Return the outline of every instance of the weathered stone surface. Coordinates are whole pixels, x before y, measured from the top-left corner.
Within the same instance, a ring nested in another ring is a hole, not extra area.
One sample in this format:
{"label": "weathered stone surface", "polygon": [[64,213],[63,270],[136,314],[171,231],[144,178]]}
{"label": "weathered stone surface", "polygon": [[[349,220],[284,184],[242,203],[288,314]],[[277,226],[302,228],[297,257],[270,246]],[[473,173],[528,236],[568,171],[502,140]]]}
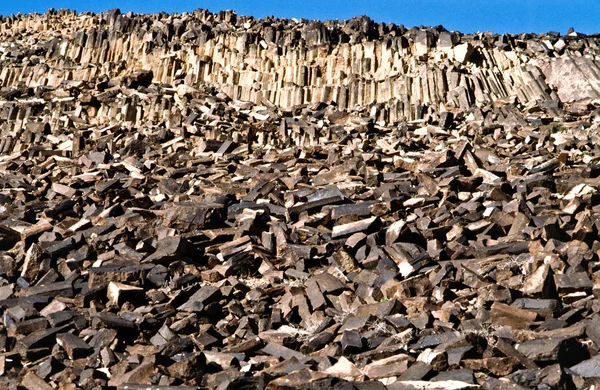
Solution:
{"label": "weathered stone surface", "polygon": [[92,351],[92,347],[90,346],[78,337],[70,333],[64,333],[60,334],[57,334],[56,337],[57,344],[61,346],[67,353],[70,359],[78,359],[86,356]]}
{"label": "weathered stone surface", "polygon": [[586,352],[581,344],[576,339],[557,337],[555,338],[547,338],[543,339],[526,341],[515,346],[516,350],[535,362],[560,362],[566,365],[571,365],[576,364],[586,357]]}
{"label": "weathered stone surface", "polygon": [[515,308],[499,302],[496,302],[492,305],[490,313],[492,322],[498,325],[505,325],[517,328],[528,328],[537,317],[537,313],[526,310]]}
{"label": "weathered stone surface", "polygon": [[594,385],[599,336],[600,294],[598,191],[599,185],[598,36],[460,34],[437,28],[414,28],[376,23],[365,17],[326,22],[244,17],[231,12],[140,15],[114,10],[100,14],[50,10],[42,15],[16,15],[0,19],[0,377],[29,388],[110,388],[140,390],[340,388],[372,389],[489,388],[584,388]]}
{"label": "weathered stone surface", "polygon": [[463,382],[452,380],[448,380],[444,381],[435,382],[421,381],[397,381],[386,387],[392,390],[432,390],[436,389],[461,390],[472,390],[481,388],[479,385],[471,384]]}

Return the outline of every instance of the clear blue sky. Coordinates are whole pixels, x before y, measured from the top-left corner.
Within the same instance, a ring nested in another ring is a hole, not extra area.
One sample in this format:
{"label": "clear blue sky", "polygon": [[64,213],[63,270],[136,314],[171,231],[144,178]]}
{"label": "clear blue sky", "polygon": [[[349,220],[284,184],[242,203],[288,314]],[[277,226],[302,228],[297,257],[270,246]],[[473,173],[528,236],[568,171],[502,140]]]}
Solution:
{"label": "clear blue sky", "polygon": [[227,9],[234,9],[238,14],[259,17],[271,15],[279,17],[314,19],[348,19],[353,16],[366,15],[379,22],[391,22],[409,27],[422,25],[433,26],[442,24],[448,29],[464,32],[491,31],[498,33],[509,32],[513,33],[557,31],[564,34],[569,27],[574,27],[576,31],[589,34],[600,32],[600,0],[471,0],[345,0],[203,0],[25,0],[21,1],[9,0],[0,0],[0,14],[5,15],[34,12],[44,13],[49,7],[74,9],[80,12],[87,11],[101,12],[113,8],[119,8],[124,12],[130,11],[142,13],[191,11],[198,8],[204,8],[214,12]]}

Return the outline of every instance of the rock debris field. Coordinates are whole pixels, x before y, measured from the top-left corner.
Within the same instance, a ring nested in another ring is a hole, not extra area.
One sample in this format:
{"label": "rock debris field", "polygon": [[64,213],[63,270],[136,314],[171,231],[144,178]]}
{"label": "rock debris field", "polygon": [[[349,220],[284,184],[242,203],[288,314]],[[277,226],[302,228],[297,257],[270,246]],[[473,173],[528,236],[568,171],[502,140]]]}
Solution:
{"label": "rock debris field", "polygon": [[0,17],[0,383],[7,389],[51,390],[334,389],[344,390],[457,389],[588,389],[600,385],[600,135],[600,37],[577,34],[465,35],[439,27],[417,28],[375,23],[364,16],[341,22],[249,18],[231,12],[137,15],[114,10],[99,14],[49,10],[46,14]]}

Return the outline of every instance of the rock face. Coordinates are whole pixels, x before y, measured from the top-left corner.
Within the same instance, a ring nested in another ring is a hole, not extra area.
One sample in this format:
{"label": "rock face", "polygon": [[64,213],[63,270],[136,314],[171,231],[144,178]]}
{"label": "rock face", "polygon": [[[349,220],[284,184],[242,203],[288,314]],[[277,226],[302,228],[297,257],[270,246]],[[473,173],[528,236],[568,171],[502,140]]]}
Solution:
{"label": "rock face", "polygon": [[[576,99],[599,96],[599,74],[596,38],[579,37],[575,34],[561,37],[555,34],[538,35],[464,35],[439,28],[420,29],[376,23],[363,16],[344,22],[290,21],[270,18],[258,20],[226,12],[217,15],[201,10],[181,15],[144,15],[122,14],[115,10],[102,14],[77,14],[68,11],[50,12],[43,15],[12,16],[2,19],[1,32],[3,55],[0,64],[0,81],[3,86],[56,86],[66,81],[94,81],[106,75],[109,79],[126,76],[139,69],[152,71],[154,81],[171,84],[181,79],[190,85],[202,83],[215,87],[232,98],[261,104],[266,101],[284,108],[324,101],[334,101],[341,109],[363,107],[371,109],[376,119],[390,122],[419,119],[427,112],[439,112],[442,106],[467,109],[472,105],[490,102],[509,96],[516,96],[522,104],[538,99]],[[134,84],[139,80],[129,79]]]}
{"label": "rock face", "polygon": [[557,58],[541,58],[534,61],[541,70],[545,76],[547,83],[555,88],[558,97],[564,102],[579,100],[592,97],[596,98],[600,96],[600,71],[599,62],[594,58],[587,55],[582,57],[576,56],[564,56]]}
{"label": "rock face", "polygon": [[[47,389],[187,390],[198,389],[586,389],[597,386],[600,339],[600,164],[600,119],[593,37],[460,35],[440,29],[406,29],[359,18],[340,23],[249,19],[227,12],[216,15],[203,11],[182,15],[122,15],[116,10],[98,15],[61,12],[5,18],[1,20],[0,159],[0,383],[8,388]],[[587,75],[569,84],[567,73]]]}

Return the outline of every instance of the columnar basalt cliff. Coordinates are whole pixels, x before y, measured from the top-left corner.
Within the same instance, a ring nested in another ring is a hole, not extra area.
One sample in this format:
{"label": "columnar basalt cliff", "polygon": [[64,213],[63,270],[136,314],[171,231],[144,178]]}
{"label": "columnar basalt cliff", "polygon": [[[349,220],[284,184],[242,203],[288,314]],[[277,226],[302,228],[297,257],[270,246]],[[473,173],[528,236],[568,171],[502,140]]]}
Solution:
{"label": "columnar basalt cliff", "polygon": [[598,96],[600,92],[600,68],[598,64],[598,38],[581,37],[575,33],[565,36],[551,33],[539,36],[527,35],[465,35],[440,28],[407,28],[390,24],[378,24],[363,16],[342,22],[291,21],[271,18],[259,20],[226,12],[215,14],[202,10],[180,15],[142,15],[122,14],[118,10],[96,15],[63,11],[4,18],[1,25],[2,52],[0,79],[3,86],[56,86],[65,81],[94,81],[103,76],[111,79],[128,75],[137,70],[151,70],[155,81],[172,84],[180,80],[191,86],[200,83],[215,87],[232,98],[261,104],[266,101],[284,108],[310,103],[334,101],[341,109],[368,108],[377,120],[392,122],[420,119],[424,114],[456,109],[467,110],[472,107],[515,95],[523,105],[535,100],[560,99],[564,101]]}

